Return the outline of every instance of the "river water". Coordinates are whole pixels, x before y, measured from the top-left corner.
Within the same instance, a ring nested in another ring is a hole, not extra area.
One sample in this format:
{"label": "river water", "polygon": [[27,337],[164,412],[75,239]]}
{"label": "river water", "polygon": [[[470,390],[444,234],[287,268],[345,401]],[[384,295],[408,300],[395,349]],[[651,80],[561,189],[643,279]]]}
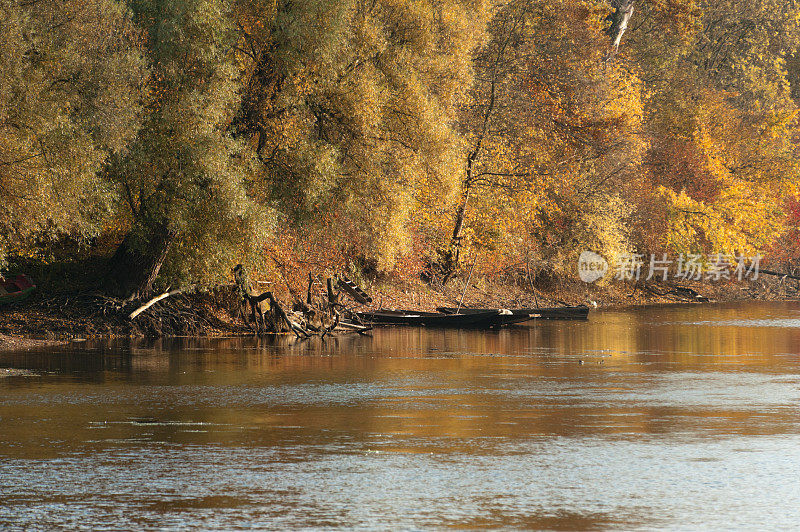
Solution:
{"label": "river water", "polygon": [[0,368],[26,369],[29,374],[0,379],[0,529],[263,528],[351,528],[388,529],[512,527],[546,529],[795,529],[800,521],[800,303],[744,303],[592,312],[589,322],[547,322],[495,332],[392,328],[377,330],[369,337],[353,336],[301,342],[250,338],[81,344],[40,352],[0,353]]}

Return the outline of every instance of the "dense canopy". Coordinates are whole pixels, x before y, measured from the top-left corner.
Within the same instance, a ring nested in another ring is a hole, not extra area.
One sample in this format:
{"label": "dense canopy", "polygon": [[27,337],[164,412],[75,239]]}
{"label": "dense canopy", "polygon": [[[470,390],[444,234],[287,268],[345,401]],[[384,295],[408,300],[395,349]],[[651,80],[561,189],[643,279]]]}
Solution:
{"label": "dense canopy", "polygon": [[800,2],[772,0],[418,0],[66,0],[55,2],[0,0],[0,268],[25,257],[53,258],[54,243],[63,255],[76,257],[91,246],[108,259],[108,290],[146,294],[155,283],[210,282],[225,276],[240,261],[264,272],[290,258],[323,267],[448,277],[462,269],[466,257],[481,254],[486,272],[532,265],[559,275],[572,275],[579,253],[694,253],[767,254],[775,260],[797,261],[800,167],[797,162],[800,91]]}

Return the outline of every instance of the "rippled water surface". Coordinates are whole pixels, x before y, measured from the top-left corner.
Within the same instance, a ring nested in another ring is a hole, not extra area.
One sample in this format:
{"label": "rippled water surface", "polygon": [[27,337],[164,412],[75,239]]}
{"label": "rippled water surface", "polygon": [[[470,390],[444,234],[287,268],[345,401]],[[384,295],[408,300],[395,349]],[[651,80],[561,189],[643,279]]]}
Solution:
{"label": "rippled water surface", "polygon": [[350,336],[322,341],[228,339],[75,345],[46,352],[0,353],[0,368],[28,369],[28,375],[0,378],[0,529],[29,528],[63,529],[360,527],[369,529],[447,527],[736,529],[795,528],[800,521],[800,303],[745,304],[593,312],[588,322],[549,322],[494,332],[405,329],[375,330],[371,337]]}

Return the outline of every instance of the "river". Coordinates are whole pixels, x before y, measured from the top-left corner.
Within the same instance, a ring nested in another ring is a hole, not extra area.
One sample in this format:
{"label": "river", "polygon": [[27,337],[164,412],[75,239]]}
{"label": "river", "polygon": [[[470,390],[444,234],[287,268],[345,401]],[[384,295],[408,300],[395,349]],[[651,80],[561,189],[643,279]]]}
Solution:
{"label": "river", "polygon": [[0,353],[0,368],[28,369],[27,374],[0,378],[0,529],[285,528],[345,528],[390,529],[508,527],[546,529],[794,529],[800,521],[800,303],[740,303],[715,305],[655,307],[593,312],[588,322],[546,322],[494,332],[391,328],[375,330],[372,335],[303,341],[242,338],[82,343],[45,351]]}

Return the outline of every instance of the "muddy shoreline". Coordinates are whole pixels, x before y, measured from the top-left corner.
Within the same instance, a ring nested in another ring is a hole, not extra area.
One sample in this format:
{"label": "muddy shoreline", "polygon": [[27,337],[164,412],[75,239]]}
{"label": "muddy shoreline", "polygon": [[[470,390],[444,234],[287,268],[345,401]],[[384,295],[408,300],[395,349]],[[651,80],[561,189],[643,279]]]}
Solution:
{"label": "muddy shoreline", "polygon": [[[131,321],[124,309],[115,309],[104,299],[93,299],[73,294],[47,298],[41,292],[23,305],[0,308],[0,352],[47,348],[85,339],[186,336],[207,337],[251,334],[237,314],[235,295],[230,291],[210,290],[202,293],[168,299]],[[469,285],[457,279],[446,286],[435,286],[419,281],[385,280],[381,282],[363,282],[364,288],[373,295],[372,308],[433,310],[439,306],[453,306],[463,300],[463,306],[512,308],[517,307],[553,307],[584,304],[597,309],[608,309],[670,304],[697,304],[701,302],[690,295],[671,292],[676,286],[656,283],[638,284],[619,282],[593,285],[571,280],[558,280],[543,286],[529,286],[488,279],[473,280]],[[770,277],[762,277],[755,281],[716,283],[682,283],[682,288],[688,288],[712,302],[800,300],[800,282]],[[290,300],[287,291],[283,301]]]}
{"label": "muddy shoreline", "polygon": [[[70,340],[63,339],[57,340],[40,339],[23,336],[11,336],[0,333],[0,351],[17,351],[44,348],[67,344]],[[5,376],[14,376],[12,375],[3,373],[4,369],[0,368],[0,377]]]}

